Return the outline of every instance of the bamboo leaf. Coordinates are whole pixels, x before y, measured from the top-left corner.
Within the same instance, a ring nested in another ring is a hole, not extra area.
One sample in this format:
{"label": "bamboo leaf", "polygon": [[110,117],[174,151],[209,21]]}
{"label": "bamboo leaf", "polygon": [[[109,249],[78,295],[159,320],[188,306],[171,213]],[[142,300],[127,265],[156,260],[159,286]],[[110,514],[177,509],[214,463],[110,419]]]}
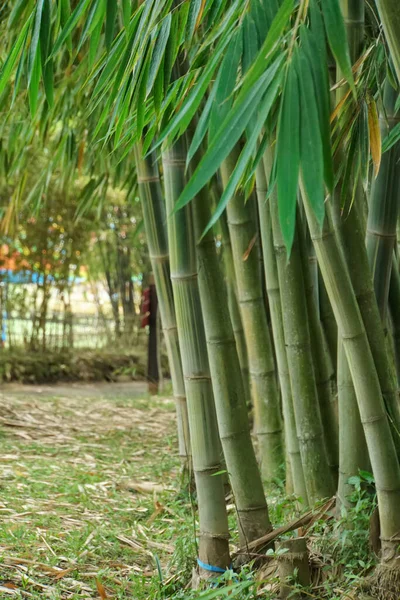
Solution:
{"label": "bamboo leaf", "polygon": [[216,91],[216,86],[214,85],[211,90],[201,115],[197,124],[195,130],[190,146],[188,150],[186,162],[186,167],[187,167],[200,146],[207,132],[208,127],[210,119],[211,110],[213,105],[214,100]]}
{"label": "bamboo leaf", "polygon": [[36,58],[38,50],[41,26],[42,14],[43,10],[44,0],[38,0],[36,5],[32,37],[29,51],[28,64],[28,85],[30,85],[34,68],[36,63]]}
{"label": "bamboo leaf", "polygon": [[122,13],[123,19],[123,23],[126,30],[128,30],[130,21],[131,13],[131,4],[130,0],[121,0]]}
{"label": "bamboo leaf", "polygon": [[288,23],[293,10],[293,0],[284,0],[277,13],[268,32],[266,39],[260,49],[256,59],[254,61],[252,66],[245,75],[241,88],[241,93],[246,94],[247,92],[263,73],[270,61],[272,52],[278,43],[281,41],[283,33]]}
{"label": "bamboo leaf", "polygon": [[318,110],[320,130],[323,148],[324,162],[324,174],[325,182],[329,191],[332,192],[334,183],[331,140],[330,119],[330,104],[328,78],[328,74],[326,68],[326,62],[321,61],[321,55],[316,41],[310,30],[302,26],[300,32],[300,37],[309,62],[313,79],[315,94]]}
{"label": "bamboo leaf", "polygon": [[[261,133],[277,95],[281,84],[282,74],[280,73],[272,83],[265,94],[260,103],[260,111],[253,128],[251,134],[241,152],[237,162],[214,213],[203,234],[204,236],[209,230],[218,220],[224,211],[228,203],[233,196],[251,159],[255,149],[259,141],[260,132]],[[258,156],[259,161],[262,157],[262,152]],[[255,171],[256,164],[252,166]]]}
{"label": "bamboo leaf", "polygon": [[274,81],[283,58],[281,55],[274,63],[253,86],[249,94],[233,105],[232,109],[221,124],[212,141],[190,180],[177,202],[176,206],[176,210],[180,209],[188,203],[206,184],[211,178],[217,170],[222,162],[229,154],[243,133],[249,121],[257,108],[259,103],[267,89]]}
{"label": "bamboo leaf", "polygon": [[[11,50],[1,70],[0,75],[0,95],[4,92],[5,88],[8,83],[9,79],[17,60],[22,48],[25,44],[30,24],[33,17],[33,12],[30,16],[24,25]],[[23,60],[23,57],[20,59]]]}
{"label": "bamboo leaf", "polygon": [[190,42],[194,34],[198,17],[199,17],[202,4],[202,0],[192,0],[189,4],[189,9],[188,18],[186,26],[185,37],[185,41]]}
{"label": "bamboo leaf", "polygon": [[296,54],[298,59],[296,64],[299,83],[301,100],[300,107],[300,159],[302,176],[306,192],[315,215],[322,226],[325,213],[324,201],[323,170],[323,150],[319,126],[318,110],[314,93],[312,76],[307,58],[303,53]]}
{"label": "bamboo leaf", "polygon": [[332,51],[343,75],[353,91],[354,97],[356,97],[356,93],[352,71],[347,37],[344,23],[339,3],[339,0],[322,0],[321,5],[329,44]]}
{"label": "bamboo leaf", "polygon": [[76,56],[78,54],[82,46],[86,40],[92,33],[100,22],[100,27],[102,27],[102,23],[106,10],[106,0],[95,0],[92,5],[89,11],[80,39],[76,52]]}
{"label": "bamboo leaf", "polygon": [[216,68],[223,52],[229,40],[224,40],[216,49],[210,61],[207,65],[198,79],[196,84],[192,90],[188,95],[187,99],[181,107],[178,113],[170,121],[165,129],[161,132],[155,148],[159,147],[167,137],[173,138],[178,132],[183,133],[191,121],[198,108]]}
{"label": "bamboo leaf", "polygon": [[46,61],[50,51],[51,37],[51,0],[44,0],[40,33],[40,47],[42,71],[44,86],[47,100],[50,107],[52,107],[54,103],[54,87],[53,60]]}
{"label": "bamboo leaf", "polygon": [[69,17],[64,27],[58,37],[56,41],[51,55],[52,57],[58,53],[64,42],[68,37],[84,13],[86,9],[89,4],[90,0],[80,0],[78,4],[75,9]]}
{"label": "bamboo leaf", "polygon": [[360,132],[359,139],[359,147],[361,167],[361,174],[364,190],[367,194],[369,179],[370,152],[369,139],[368,116],[368,110],[367,103],[363,101],[359,117],[359,128]]}
{"label": "bamboo leaf", "polygon": [[117,11],[117,4],[116,0],[107,0],[106,22],[105,27],[105,40],[107,51],[109,51],[111,47],[114,35],[115,24]]}
{"label": "bamboo leaf", "polygon": [[378,113],[375,101],[373,97],[368,97],[367,100],[368,117],[369,135],[369,139],[372,158],[374,166],[374,174],[376,178],[379,171],[381,160],[381,135],[380,130]]}
{"label": "bamboo leaf", "polygon": [[299,85],[294,61],[293,60],[288,69],[287,77],[278,128],[276,159],[277,185],[279,219],[282,234],[288,255],[290,254],[293,243],[296,223],[296,211],[298,182],[300,163],[300,126]]}
{"label": "bamboo leaf", "polygon": [[250,13],[247,13],[243,22],[242,31],[243,43],[243,47],[242,68],[244,73],[250,68],[253,63],[254,59],[258,52],[260,45],[259,41],[258,36],[257,28],[253,19]]}
{"label": "bamboo leaf", "polygon": [[31,9],[33,2],[27,2],[27,0],[17,0],[14,5],[10,13],[9,18],[7,23],[7,27],[11,29],[16,25],[20,23],[20,19],[27,8]]}
{"label": "bamboo leaf", "polygon": [[152,55],[149,69],[149,73],[147,85],[147,94],[151,91],[161,64],[167,44],[171,28],[171,13],[168,13],[163,21],[159,32],[157,38]]}
{"label": "bamboo leaf", "polygon": [[230,110],[233,102],[232,95],[236,82],[238,68],[242,55],[243,45],[241,32],[237,31],[231,40],[226,50],[226,54],[221,64],[219,71],[217,80],[214,87],[216,87],[215,100],[211,112],[209,128],[209,141],[211,142],[222,121],[226,116]]}
{"label": "bamboo leaf", "polygon": [[388,135],[383,139],[382,146],[382,152],[386,152],[387,151],[395,145],[400,139],[400,123],[397,123],[390,131]]}
{"label": "bamboo leaf", "polygon": [[40,53],[37,51],[35,60],[31,70],[31,77],[29,87],[29,104],[32,117],[34,117],[36,113],[37,107],[39,87],[41,71],[41,66]]}

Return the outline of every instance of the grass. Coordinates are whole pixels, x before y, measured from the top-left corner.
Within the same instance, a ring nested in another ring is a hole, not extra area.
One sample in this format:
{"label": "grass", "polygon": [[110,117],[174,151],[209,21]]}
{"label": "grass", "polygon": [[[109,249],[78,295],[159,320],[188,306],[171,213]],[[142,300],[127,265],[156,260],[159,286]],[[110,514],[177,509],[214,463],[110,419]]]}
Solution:
{"label": "grass", "polygon": [[[196,556],[194,502],[181,487],[179,458],[177,453],[174,404],[166,397],[149,398],[142,383],[121,384],[72,385],[61,387],[15,386],[3,387],[0,405],[0,512],[2,523],[0,530],[0,598],[97,599],[148,599],[235,598],[244,599],[276,599],[276,561],[254,573],[248,568],[237,574],[228,573],[221,578],[220,587],[198,592],[190,591],[190,579]],[[354,597],[350,593],[358,579],[371,571],[375,561],[368,544],[368,523],[374,502],[365,494],[362,478],[354,482],[354,509],[338,520],[316,519],[307,532],[310,540],[313,586],[307,593],[307,598],[336,600]],[[276,527],[290,521],[296,514],[294,498],[286,497],[279,482],[269,493],[270,518]],[[235,531],[234,506],[231,498],[228,502],[231,531]]]}
{"label": "grass", "polygon": [[152,598],[158,595],[162,579],[166,589],[173,593],[175,582],[188,576],[194,554],[190,498],[178,494],[180,465],[176,452],[174,408],[170,400],[134,397],[131,386],[103,386],[104,392],[94,394],[78,386],[69,393],[67,388],[61,388],[61,397],[52,391],[42,394],[3,394],[0,413],[2,423],[0,467],[0,512],[2,519],[0,535],[0,598],[8,592],[18,598],[99,598],[102,587],[109,598]]}

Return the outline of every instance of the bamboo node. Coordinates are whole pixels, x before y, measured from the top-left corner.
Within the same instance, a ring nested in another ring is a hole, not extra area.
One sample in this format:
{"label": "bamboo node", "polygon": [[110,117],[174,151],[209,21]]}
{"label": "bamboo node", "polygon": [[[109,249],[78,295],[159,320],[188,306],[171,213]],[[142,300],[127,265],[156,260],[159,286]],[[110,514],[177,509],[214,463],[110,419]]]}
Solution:
{"label": "bamboo node", "polygon": [[153,254],[151,255],[150,256],[151,260],[157,261],[166,260],[169,258],[169,254]]}
{"label": "bamboo node", "polygon": [[254,303],[259,302],[263,300],[262,296],[261,295],[253,298],[245,298],[247,299],[240,298],[239,300],[239,304],[243,304]]}
{"label": "bamboo node", "polygon": [[221,339],[211,339],[207,340],[207,345],[212,345],[216,346],[221,345],[219,346],[228,345],[236,345],[235,339],[232,337],[233,338]]}
{"label": "bamboo node", "polygon": [[157,176],[144,177],[138,176],[137,179],[138,184],[145,183],[157,182],[159,181],[159,177]]}
{"label": "bamboo node", "polygon": [[321,241],[325,240],[331,237],[334,237],[335,233],[333,229],[330,229],[330,230],[323,232],[320,234],[318,234],[310,235],[312,241],[318,242]]}
{"label": "bamboo node", "polygon": [[361,338],[365,336],[365,331],[361,331],[355,334],[341,334],[341,337],[343,341],[347,341],[346,340],[350,341],[355,340],[359,338]]}
{"label": "bamboo node", "polygon": [[174,281],[185,281],[193,279],[197,279],[197,272],[196,272],[194,273],[193,273],[185,275],[175,275],[171,274],[170,278]]}
{"label": "bamboo node", "polygon": [[[237,508],[236,510],[238,514],[243,514],[260,511],[266,511],[267,509],[267,504],[263,504],[265,505],[254,507],[249,507],[241,509]],[[270,530],[271,532],[272,530],[272,525]]]}
{"label": "bamboo node", "polygon": [[363,425],[366,425],[381,421],[382,420],[386,418],[386,415],[384,414],[380,414],[382,415],[377,415],[373,417],[370,417],[366,419],[362,419],[361,421]]}
{"label": "bamboo node", "polygon": [[201,531],[199,535],[204,538],[214,539],[229,540],[230,537],[229,534],[214,534],[210,532],[206,531]]}
{"label": "bamboo node", "polygon": [[166,158],[164,156],[162,161],[163,163],[164,164],[168,166],[181,166],[185,167],[186,166],[186,162],[184,159],[172,158]]}
{"label": "bamboo node", "polygon": [[397,234],[395,233],[387,233],[379,232],[376,230],[368,228],[367,231],[368,234],[371,234],[377,237],[385,239],[389,239],[396,240],[397,238]]}

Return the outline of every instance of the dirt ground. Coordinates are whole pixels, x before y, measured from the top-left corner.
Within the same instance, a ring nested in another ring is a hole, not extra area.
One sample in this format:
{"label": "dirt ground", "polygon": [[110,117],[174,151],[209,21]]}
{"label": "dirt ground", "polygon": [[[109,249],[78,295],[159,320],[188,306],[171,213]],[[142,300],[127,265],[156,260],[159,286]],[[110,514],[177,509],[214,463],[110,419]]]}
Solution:
{"label": "dirt ground", "polygon": [[145,383],[131,383],[45,386],[5,385],[0,390],[0,597],[68,599],[97,598],[151,598],[157,596],[159,587],[180,577],[174,556],[187,551],[176,540],[190,539],[190,508],[185,501],[177,500],[179,468],[176,446],[174,405],[168,397],[148,397]]}

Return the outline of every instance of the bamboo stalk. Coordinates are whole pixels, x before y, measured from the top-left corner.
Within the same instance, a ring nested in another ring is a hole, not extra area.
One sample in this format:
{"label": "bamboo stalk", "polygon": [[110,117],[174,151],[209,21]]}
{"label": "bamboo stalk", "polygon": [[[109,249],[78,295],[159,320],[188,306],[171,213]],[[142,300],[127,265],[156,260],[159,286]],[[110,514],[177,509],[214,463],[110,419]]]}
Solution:
{"label": "bamboo stalk", "polygon": [[[299,443],[297,436],[289,369],[284,336],[282,308],[277,267],[275,255],[269,202],[266,201],[267,183],[264,166],[261,161],[257,167],[256,178],[257,194],[260,218],[260,224],[264,262],[266,284],[271,316],[272,330],[276,352],[277,366],[282,399],[286,448],[289,460],[290,473],[293,483],[294,492],[303,504],[308,505],[308,498],[301,457]],[[285,476],[288,480],[288,471]]]}
{"label": "bamboo stalk", "polygon": [[[207,352],[207,348],[197,278],[197,260],[190,205],[174,213],[174,205],[185,185],[185,140],[181,138],[168,149],[164,149],[162,157],[164,173],[167,210],[169,214],[168,222],[168,235],[170,254],[171,275],[187,400],[192,449],[192,456],[198,499],[200,532],[199,533],[199,560],[206,564],[224,569],[230,566],[228,521],[226,511],[222,476],[214,475],[221,470],[220,455],[220,446]],[[200,567],[200,571],[203,576],[210,576],[211,572]]]}
{"label": "bamboo stalk", "polygon": [[218,222],[220,227],[222,242],[222,253],[226,276],[226,282],[228,302],[228,306],[236,343],[243,383],[245,391],[247,403],[250,404],[250,384],[248,356],[243,326],[239,307],[237,286],[229,230],[227,221],[226,212],[224,212]]}
{"label": "bamboo stalk", "polygon": [[320,317],[325,336],[326,342],[329,349],[331,359],[334,370],[336,370],[337,357],[338,353],[338,334],[336,321],[334,315],[326,290],[325,286],[319,271],[319,288],[320,310]]}
{"label": "bamboo stalk", "polygon": [[382,23],[386,38],[387,39],[391,55],[398,78],[400,81],[400,18],[398,0],[376,0],[376,4]]}
{"label": "bamboo stalk", "polygon": [[282,306],[284,331],[290,375],[296,425],[308,497],[310,503],[332,495],[334,487],[328,461],[314,373],[308,316],[304,284],[303,271],[298,238],[296,233],[289,261],[287,255],[279,223],[277,195],[275,190],[270,197],[274,244],[277,261]]}
{"label": "bamboo stalk", "polygon": [[297,226],[300,249],[302,260],[304,283],[311,340],[311,346],[316,384],[327,452],[328,461],[331,471],[333,480],[337,485],[339,456],[338,445],[338,413],[337,400],[334,388],[334,374],[327,346],[326,346],[315,302],[314,283],[309,269],[308,250],[306,244],[305,233],[298,217]]}
{"label": "bamboo stalk", "polygon": [[397,263],[396,256],[393,257],[389,293],[389,300],[392,329],[392,335],[395,359],[395,363],[398,383],[400,383],[400,275]]}
{"label": "bamboo stalk", "polygon": [[382,564],[391,565],[397,553],[398,539],[400,528],[400,468],[387,417],[376,368],[357,301],[344,257],[333,229],[329,213],[326,216],[323,231],[319,225],[306,195],[303,190],[303,200],[310,231],[316,250],[319,265],[336,318],[351,373],[375,479],[381,521],[382,555]]}
{"label": "bamboo stalk", "polygon": [[[385,325],[392,264],[392,259],[397,237],[397,228],[398,208],[400,200],[400,169],[399,165],[400,153],[400,143],[398,143],[382,155],[379,173],[373,183],[370,198],[366,238],[366,243],[369,262],[373,275],[375,293],[382,321]],[[380,115],[380,124],[383,139],[400,120],[395,110],[395,106],[398,96],[398,91],[394,89],[387,78],[385,85],[384,96],[384,111]]]}
{"label": "bamboo stalk", "polygon": [[[236,194],[229,202],[227,208],[228,223],[233,255],[238,292],[238,297],[247,345],[250,373],[251,387],[254,409],[254,425],[258,441],[262,475],[267,480],[281,475],[284,465],[284,459],[282,439],[282,422],[280,414],[279,399],[272,345],[268,326],[260,273],[258,252],[251,249],[256,233],[252,216],[241,194]],[[222,180],[225,186],[228,181],[238,157],[238,152],[236,148],[223,163],[221,169]]]}
{"label": "bamboo stalk", "polygon": [[379,379],[382,392],[390,418],[396,448],[400,453],[400,437],[398,433],[400,429],[400,408],[397,381],[394,370],[393,361],[389,356],[389,350],[376,299],[365,244],[365,230],[360,213],[357,197],[347,217],[341,220],[339,234],[351,279],[362,317]]}
{"label": "bamboo stalk", "polygon": [[360,417],[359,409],[350,371],[342,342],[340,339],[338,353],[338,391],[341,402],[339,413],[339,440],[340,456],[339,477],[337,494],[338,508],[342,506],[346,507],[350,507],[349,497],[354,488],[348,482],[351,477],[357,475],[360,470],[370,471],[370,462],[363,428]]}
{"label": "bamboo stalk", "polygon": [[226,297],[223,274],[218,258],[213,234],[211,230],[202,238],[202,234],[211,218],[210,200],[208,190],[204,188],[193,201],[194,230],[197,242],[198,277],[211,373],[220,436],[236,506],[241,544],[245,545],[272,530],[259,469],[251,439],[246,400],[246,395],[243,383],[236,344],[229,313],[222,299]]}
{"label": "bamboo stalk", "polygon": [[189,468],[190,456],[190,439],[185,388],[184,384],[172,287],[170,275],[165,207],[159,175],[158,166],[155,154],[151,154],[143,159],[141,146],[138,142],[134,149],[137,172],[139,195],[141,202],[147,243],[157,292],[163,332],[166,344],[170,368],[173,391],[177,413],[179,453],[184,464]]}
{"label": "bamboo stalk", "polygon": [[[342,340],[338,338],[338,361],[337,365],[338,381],[339,421],[340,431],[339,435],[340,457],[338,491],[337,490],[338,506],[349,506],[349,493],[351,489],[348,483],[349,478],[358,474],[359,471],[370,463],[358,407],[356,393]],[[341,0],[341,8],[346,28],[349,45],[351,61],[355,62],[360,56],[363,46],[364,18],[364,2],[359,0]],[[335,197],[336,221],[339,229],[343,224],[339,196],[337,192]],[[337,90],[336,99],[338,103],[348,91],[347,86],[342,87]],[[338,81],[343,77],[338,68]],[[349,266],[350,276],[353,270]]]}

